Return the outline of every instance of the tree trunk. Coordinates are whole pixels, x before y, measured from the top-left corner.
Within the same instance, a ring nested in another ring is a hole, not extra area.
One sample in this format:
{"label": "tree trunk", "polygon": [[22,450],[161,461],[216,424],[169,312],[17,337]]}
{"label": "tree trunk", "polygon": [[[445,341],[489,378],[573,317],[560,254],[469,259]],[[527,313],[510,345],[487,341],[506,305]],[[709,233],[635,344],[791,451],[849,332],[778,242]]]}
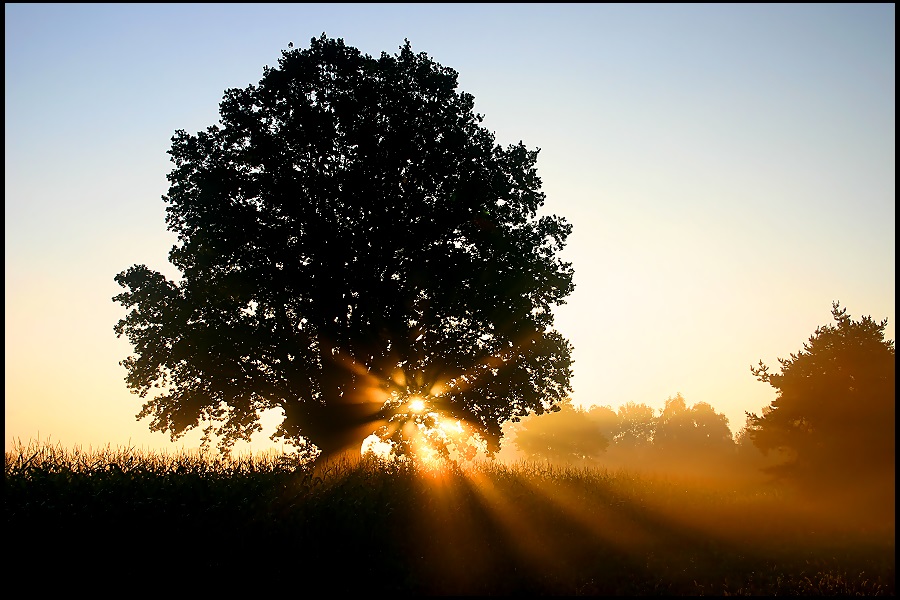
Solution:
{"label": "tree trunk", "polygon": [[313,464],[314,473],[320,474],[329,469],[351,467],[359,463],[363,441],[387,421],[381,407],[375,408],[372,404],[352,403],[336,403],[322,409],[315,432],[311,431],[308,439],[318,447],[321,452]]}

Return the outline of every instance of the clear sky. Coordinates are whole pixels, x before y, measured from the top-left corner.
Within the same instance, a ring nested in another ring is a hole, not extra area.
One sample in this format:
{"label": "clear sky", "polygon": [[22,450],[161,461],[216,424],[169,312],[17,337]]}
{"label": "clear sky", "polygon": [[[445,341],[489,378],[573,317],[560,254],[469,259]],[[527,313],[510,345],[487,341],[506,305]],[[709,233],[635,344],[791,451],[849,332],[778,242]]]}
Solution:
{"label": "clear sky", "polygon": [[[404,41],[459,73],[460,89],[471,94],[498,142],[541,147],[538,165],[549,212],[564,216],[575,226],[564,256],[574,263],[576,290],[556,312],[558,329],[574,344],[575,404],[619,406],[630,400],[661,408],[666,398],[680,392],[689,404],[705,401],[727,416],[735,433],[744,425],[744,411],[757,412],[774,398],[774,389],[753,379],[749,367],[761,359],[775,369],[779,358],[798,351],[817,326],[831,323],[831,302],[838,299],[853,317],[889,318],[888,338],[895,338],[895,5],[285,4],[5,5],[5,293],[6,315],[5,439],[7,450],[16,439],[58,442],[66,446],[131,446],[164,450],[197,447],[199,433],[175,443],[134,418],[143,401],[127,391],[120,361],[132,350],[112,329],[126,311],[110,299],[121,290],[112,277],[136,262],[178,278],[166,255],[175,239],[164,224],[170,139],[176,128],[196,132],[216,123],[223,90],[259,82],[264,64],[274,66],[289,41],[302,48],[324,32],[368,54],[395,53]],[[260,434],[250,447],[256,451],[272,444]]]}

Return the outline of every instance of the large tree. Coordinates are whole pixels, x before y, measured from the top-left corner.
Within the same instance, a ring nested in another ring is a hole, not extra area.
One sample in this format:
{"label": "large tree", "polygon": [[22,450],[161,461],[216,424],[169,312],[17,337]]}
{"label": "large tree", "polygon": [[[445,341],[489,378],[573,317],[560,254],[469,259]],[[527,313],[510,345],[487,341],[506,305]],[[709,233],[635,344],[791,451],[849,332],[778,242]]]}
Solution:
{"label": "large tree", "polygon": [[203,423],[227,446],[259,430],[258,415],[266,409],[282,409],[285,418],[274,436],[290,441],[310,441],[326,455],[358,449],[375,429],[402,438],[401,421],[422,413],[469,426],[496,452],[504,421],[555,407],[570,392],[571,346],[553,327],[552,308],[573,291],[572,266],[557,256],[572,228],[562,217],[537,215],[545,199],[535,167],[538,152],[518,143],[502,148],[482,125],[471,94],[457,92],[457,73],[412,50],[408,40],[398,53],[374,58],[323,34],[308,49],[284,50],[276,68],[265,67],[260,84],[226,91],[220,106],[220,122],[193,136],[179,129],[172,139],[166,223],[179,238],[168,257],[182,277],[174,282],[143,265],[135,265],[115,276],[125,291],[113,299],[131,311],[114,328],[132,343],[135,353],[124,360],[127,386],[147,400],[137,418],[151,417],[150,428],[178,437]]}
{"label": "large tree", "polygon": [[851,481],[881,475],[893,475],[895,460],[895,342],[883,338],[887,320],[876,322],[869,315],[855,321],[835,301],[831,310],[835,324],[818,327],[800,351],[786,359],[779,358],[781,373],[772,373],[762,361],[750,370],[758,379],[771,385],[777,392],[776,397],[760,416],[749,412],[745,433],[761,451],[782,450],[792,453],[795,459],[780,470],[787,475],[804,480],[849,486]]}

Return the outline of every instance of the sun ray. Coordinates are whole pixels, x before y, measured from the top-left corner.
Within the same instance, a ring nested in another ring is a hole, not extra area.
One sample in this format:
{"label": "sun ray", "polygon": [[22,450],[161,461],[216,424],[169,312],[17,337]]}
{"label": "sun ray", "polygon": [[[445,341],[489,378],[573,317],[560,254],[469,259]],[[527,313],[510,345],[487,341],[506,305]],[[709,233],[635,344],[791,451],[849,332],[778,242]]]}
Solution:
{"label": "sun ray", "polygon": [[499,485],[501,478],[488,477],[477,468],[468,471],[458,480],[466,486],[489,516],[491,520],[499,526],[506,538],[502,541],[504,549],[516,555],[527,564],[533,565],[537,569],[546,568],[547,565],[558,565],[563,549],[554,547],[549,541],[555,537],[529,520],[527,507],[528,499],[523,494],[519,477],[506,478],[504,489]]}
{"label": "sun ray", "polygon": [[[516,359],[518,354],[538,333],[532,332],[521,337],[502,351],[484,357],[468,368],[449,374],[433,360],[422,359],[398,361],[395,366],[385,370],[364,364],[345,351],[334,349],[330,354],[355,378],[355,384],[344,397],[349,402],[369,404],[374,419],[363,434],[360,451],[386,454],[386,445],[376,445],[370,436],[375,435],[381,443],[393,447],[390,455],[395,457],[407,453],[434,467],[442,460],[470,460],[479,455],[487,456],[485,442],[480,433],[483,427],[456,397],[481,384],[484,377],[495,374],[497,369]],[[428,331],[418,327],[415,342],[425,339]]]}
{"label": "sun ray", "polygon": [[[583,471],[579,471],[580,475],[576,484],[567,478],[555,477],[554,486],[549,486],[539,478],[522,477],[522,482],[533,495],[540,497],[556,511],[596,538],[614,546],[620,551],[629,556],[638,557],[657,540],[655,533],[634,519],[630,504],[638,500],[605,489],[590,497],[584,497],[584,482],[589,476]],[[557,472],[565,472],[561,469]]]}

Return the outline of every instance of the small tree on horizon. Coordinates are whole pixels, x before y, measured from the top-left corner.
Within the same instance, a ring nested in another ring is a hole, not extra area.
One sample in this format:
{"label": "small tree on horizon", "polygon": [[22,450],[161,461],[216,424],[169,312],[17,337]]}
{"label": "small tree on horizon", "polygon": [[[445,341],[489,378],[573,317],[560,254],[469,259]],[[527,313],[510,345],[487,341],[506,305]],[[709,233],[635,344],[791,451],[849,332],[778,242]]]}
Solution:
{"label": "small tree on horizon", "polygon": [[132,266],[114,278],[126,290],[113,299],[130,311],[114,328],[134,346],[134,354],[123,360],[128,388],[147,400],[137,418],[151,418],[150,429],[169,433],[173,440],[204,422],[224,448],[259,431],[259,412],[279,408],[285,416],[274,437],[291,442],[310,441],[326,455],[357,454],[364,438],[376,431],[396,442],[408,441],[407,433],[435,416],[466,426],[495,452],[504,421],[552,409],[570,393],[571,346],[553,327],[552,309],[573,291],[571,264],[557,258],[572,228],[562,217],[537,215],[545,199],[535,167],[538,152],[519,143],[502,148],[482,125],[471,95],[457,92],[457,73],[412,50],[408,40],[398,53],[374,58],[323,34],[306,49],[284,50],[276,68],[265,68],[260,84],[226,91],[220,106],[220,123],[194,135],[178,130],[172,139],[166,223],[179,238],[168,257],[182,277],[175,282],[141,264]]}

